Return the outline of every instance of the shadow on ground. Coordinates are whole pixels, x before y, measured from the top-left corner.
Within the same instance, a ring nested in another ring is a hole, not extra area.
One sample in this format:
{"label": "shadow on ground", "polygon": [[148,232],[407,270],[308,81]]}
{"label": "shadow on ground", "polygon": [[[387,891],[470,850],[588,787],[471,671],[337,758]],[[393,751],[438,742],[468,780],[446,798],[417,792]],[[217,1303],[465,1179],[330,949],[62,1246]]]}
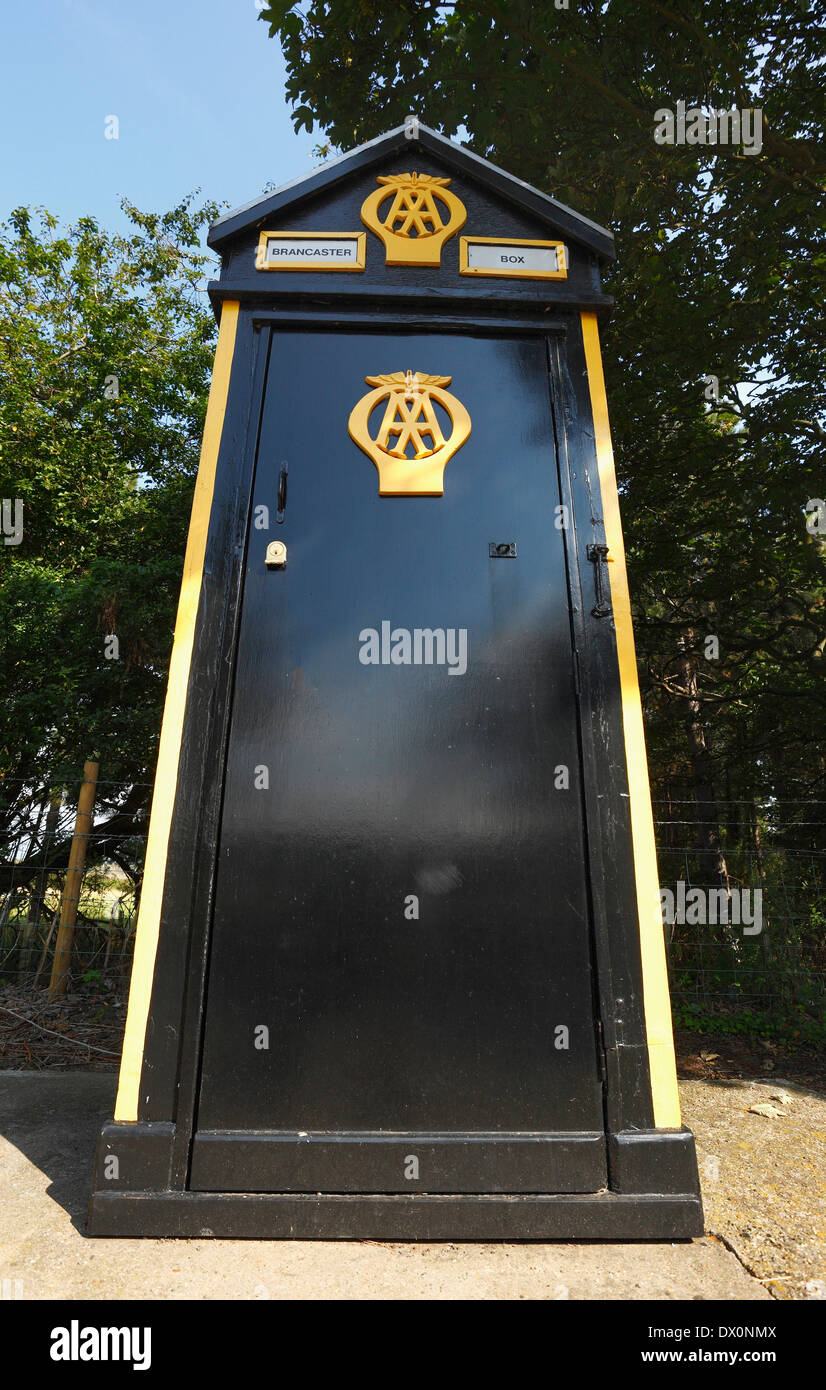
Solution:
{"label": "shadow on ground", "polygon": [[43,1192],[63,1210],[79,1233],[85,1236],[86,1214],[95,1146],[100,1128],[112,1116],[118,1077],[110,1073],[73,1073],[69,1075],[21,1072],[0,1074],[0,1131],[48,1181]]}
{"label": "shadow on ground", "polygon": [[111,1117],[116,1077],[99,1073],[0,1072],[0,1279],[10,1279],[23,1299],[195,1299],[568,1300],[766,1300],[772,1296],[719,1241],[709,1237],[681,1244],[541,1244],[443,1244],[373,1242],[90,1239],[83,1235],[93,1153],[100,1123]]}

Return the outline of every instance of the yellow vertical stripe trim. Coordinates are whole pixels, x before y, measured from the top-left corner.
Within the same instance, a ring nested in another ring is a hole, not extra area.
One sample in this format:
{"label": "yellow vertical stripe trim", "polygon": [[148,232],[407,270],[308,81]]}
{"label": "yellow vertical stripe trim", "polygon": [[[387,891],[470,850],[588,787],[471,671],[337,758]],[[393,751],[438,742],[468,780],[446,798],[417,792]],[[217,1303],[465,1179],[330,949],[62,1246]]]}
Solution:
{"label": "yellow vertical stripe trim", "polygon": [[141,1070],[156,956],[170,832],[176,789],[186,700],[218,454],[223,428],[236,335],[239,302],[227,301],[223,304],[192,508],[163,717],[147,847],[142,894],[137,929],[115,1115],[116,1121],[137,1121]]}
{"label": "yellow vertical stripe trim", "polygon": [[596,313],[583,311],[581,318],[603,507],[605,539],[609,549],[609,574],[621,687],[621,700],[629,791],[642,966],[644,1008],[655,1128],[677,1128],[681,1123],[653,822],[642,712],[621,521]]}

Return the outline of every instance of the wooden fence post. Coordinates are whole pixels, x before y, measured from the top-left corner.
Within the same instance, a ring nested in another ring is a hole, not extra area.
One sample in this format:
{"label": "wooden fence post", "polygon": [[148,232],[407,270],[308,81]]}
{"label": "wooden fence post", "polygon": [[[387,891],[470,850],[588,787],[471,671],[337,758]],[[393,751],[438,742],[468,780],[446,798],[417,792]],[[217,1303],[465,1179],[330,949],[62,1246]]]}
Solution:
{"label": "wooden fence post", "polygon": [[70,852],[68,867],[61,900],[60,919],[49,988],[49,997],[66,994],[74,931],[89,836],[93,822],[93,812],[99,768],[98,762],[87,760],[84,765],[83,781],[80,789],[77,814]]}

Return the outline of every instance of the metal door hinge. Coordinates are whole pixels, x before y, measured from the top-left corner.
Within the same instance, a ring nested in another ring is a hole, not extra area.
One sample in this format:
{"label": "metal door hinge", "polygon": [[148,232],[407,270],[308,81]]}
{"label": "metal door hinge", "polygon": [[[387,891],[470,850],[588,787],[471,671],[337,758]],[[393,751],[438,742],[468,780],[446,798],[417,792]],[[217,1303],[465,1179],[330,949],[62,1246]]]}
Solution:
{"label": "metal door hinge", "polygon": [[600,1078],[603,1083],[607,1083],[607,1070],[605,1050],[605,1041],[603,1024],[601,1019],[597,1019],[597,1049]]}

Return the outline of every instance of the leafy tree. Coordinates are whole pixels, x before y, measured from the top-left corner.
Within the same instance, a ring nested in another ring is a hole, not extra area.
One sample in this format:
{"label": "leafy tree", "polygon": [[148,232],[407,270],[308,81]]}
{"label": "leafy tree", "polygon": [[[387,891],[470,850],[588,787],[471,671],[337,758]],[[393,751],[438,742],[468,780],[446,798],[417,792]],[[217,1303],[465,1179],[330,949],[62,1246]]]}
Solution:
{"label": "leafy tree", "polygon": [[[824,440],[823,190],[826,173],[823,139],[826,4],[812,0],[572,0],[569,8],[547,0],[457,0],[453,5],[411,0],[272,0],[261,16],[284,48],[296,128],[321,126],[334,146],[347,148],[400,123],[409,112],[616,231],[618,258],[606,286],[618,305],[603,335],[653,776],[662,788],[686,778],[697,797],[701,848],[713,872],[726,879],[726,865],[712,798],[813,793],[826,787],[826,762],[816,742],[826,711],[822,670],[826,633],[825,540],[805,527],[806,502],[825,495]],[[656,144],[657,113],[678,103],[709,109],[761,109],[762,150],[747,152],[743,145]]]}
{"label": "leafy tree", "polygon": [[[214,322],[201,290],[206,263],[199,238],[218,208],[193,206],[190,198],[164,215],[148,215],[125,203],[132,229],[125,235],[107,235],[91,217],[64,231],[48,212],[18,209],[0,229],[0,494],[24,505],[21,543],[3,545],[0,557],[0,679],[4,693],[0,763],[0,837],[7,841],[37,821],[45,787],[77,784],[85,757],[99,756],[102,779],[98,803],[111,811],[106,849],[141,825],[150,793],[186,534],[214,342]],[[15,877],[17,883],[36,870],[42,848],[36,834]]]}

